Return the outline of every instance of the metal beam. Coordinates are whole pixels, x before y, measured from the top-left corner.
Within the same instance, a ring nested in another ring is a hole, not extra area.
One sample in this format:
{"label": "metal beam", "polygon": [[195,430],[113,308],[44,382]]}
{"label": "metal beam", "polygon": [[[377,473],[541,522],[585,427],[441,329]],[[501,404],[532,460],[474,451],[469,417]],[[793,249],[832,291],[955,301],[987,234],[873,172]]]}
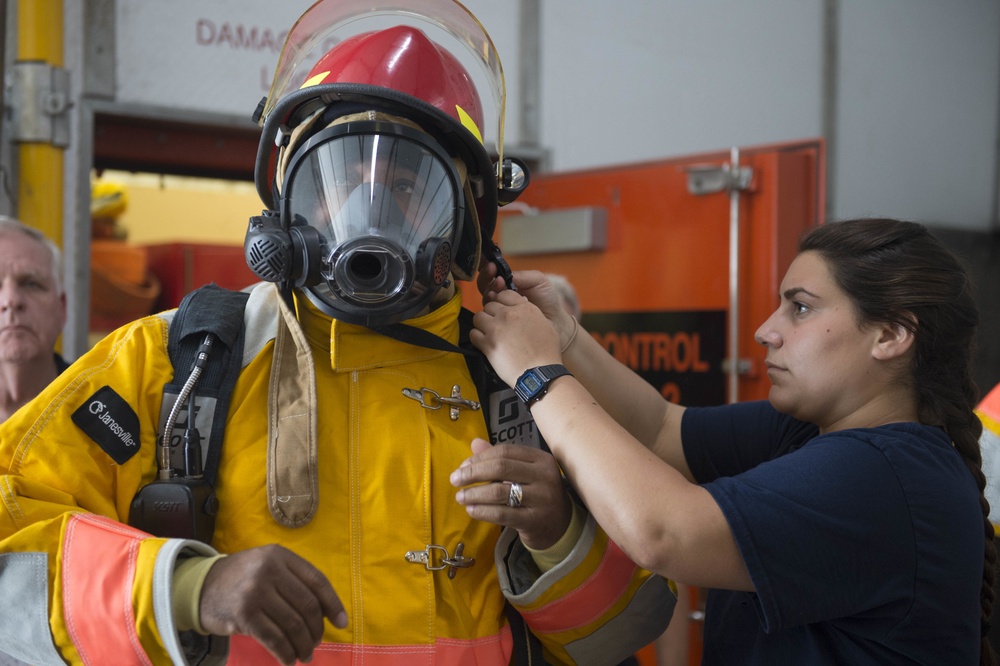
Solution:
{"label": "metal beam", "polygon": [[538,0],[521,0],[520,16],[519,91],[520,102],[519,115],[520,135],[518,144],[523,147],[536,148],[540,146],[540,24],[540,8]]}
{"label": "metal beam", "polygon": [[821,126],[825,141],[826,163],[825,205],[826,210],[822,211],[825,220],[831,219],[835,212],[838,146],[839,75],[840,5],[839,0],[823,0],[823,60],[822,111]]}

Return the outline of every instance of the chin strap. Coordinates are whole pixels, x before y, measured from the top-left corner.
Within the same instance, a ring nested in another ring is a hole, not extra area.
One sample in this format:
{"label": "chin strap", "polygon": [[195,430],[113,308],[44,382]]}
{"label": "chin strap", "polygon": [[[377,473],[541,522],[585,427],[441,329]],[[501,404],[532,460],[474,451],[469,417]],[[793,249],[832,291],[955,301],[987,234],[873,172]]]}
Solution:
{"label": "chin strap", "polygon": [[478,353],[474,350],[463,349],[438,336],[423,329],[401,323],[395,323],[379,326],[373,326],[367,327],[372,331],[395,340],[409,344],[441,351],[458,353],[466,355]]}

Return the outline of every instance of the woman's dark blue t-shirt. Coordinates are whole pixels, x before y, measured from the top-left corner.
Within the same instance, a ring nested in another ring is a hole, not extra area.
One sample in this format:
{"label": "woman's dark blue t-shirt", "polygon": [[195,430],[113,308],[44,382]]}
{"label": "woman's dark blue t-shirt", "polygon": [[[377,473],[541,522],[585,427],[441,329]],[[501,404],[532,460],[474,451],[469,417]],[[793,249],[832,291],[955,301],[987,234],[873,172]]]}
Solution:
{"label": "woman's dark blue t-shirt", "polygon": [[706,611],[703,664],[979,664],[980,604],[985,536],[979,494],[971,475],[943,430],[914,423],[903,423],[817,435],[816,427],[780,414],[766,401],[719,407],[687,409],[682,422],[682,438],[687,462],[695,478],[709,491],[726,516],[757,593],[710,590]]}

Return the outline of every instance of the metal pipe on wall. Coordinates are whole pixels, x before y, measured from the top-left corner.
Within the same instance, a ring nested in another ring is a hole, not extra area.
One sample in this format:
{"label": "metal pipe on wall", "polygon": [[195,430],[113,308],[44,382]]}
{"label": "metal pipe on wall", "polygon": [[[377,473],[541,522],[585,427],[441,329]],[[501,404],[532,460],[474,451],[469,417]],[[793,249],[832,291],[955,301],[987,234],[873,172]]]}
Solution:
{"label": "metal pipe on wall", "polygon": [[837,175],[837,132],[839,97],[839,75],[840,5],[838,0],[823,0],[822,109],[822,131],[826,147],[826,210],[822,211],[825,219],[831,219],[834,213],[835,183]]}
{"label": "metal pipe on wall", "polygon": [[[49,142],[23,142],[18,144],[17,216],[26,223],[39,229],[59,245],[63,245],[62,233],[63,195],[63,150]],[[18,4],[18,62],[41,62],[61,69],[63,62],[63,11],[62,0],[34,0]]]}
{"label": "metal pipe on wall", "polygon": [[[995,143],[994,152],[994,183],[991,228],[993,232],[1000,232],[1000,139]],[[997,124],[998,136],[1000,138],[1000,104],[998,104]],[[997,96],[1000,100],[1000,78],[998,78]]]}
{"label": "metal pipe on wall", "polygon": [[520,34],[519,77],[520,108],[518,109],[520,134],[519,145],[532,148],[540,148],[540,39],[540,9],[539,0],[521,0],[519,30]]}
{"label": "metal pipe on wall", "polygon": [[[4,112],[4,93],[6,86],[6,53],[7,25],[7,0],[0,0],[0,36],[4,41],[0,43],[0,112]],[[0,121],[0,147],[4,146],[4,124]]]}
{"label": "metal pipe on wall", "polygon": [[728,403],[736,403],[739,399],[739,374],[740,370],[739,321],[740,289],[739,271],[740,237],[739,205],[740,201],[740,189],[737,184],[739,171],[739,148],[732,147],[729,167],[734,177],[734,182],[729,191],[730,213],[729,258],[729,302],[728,360]]}

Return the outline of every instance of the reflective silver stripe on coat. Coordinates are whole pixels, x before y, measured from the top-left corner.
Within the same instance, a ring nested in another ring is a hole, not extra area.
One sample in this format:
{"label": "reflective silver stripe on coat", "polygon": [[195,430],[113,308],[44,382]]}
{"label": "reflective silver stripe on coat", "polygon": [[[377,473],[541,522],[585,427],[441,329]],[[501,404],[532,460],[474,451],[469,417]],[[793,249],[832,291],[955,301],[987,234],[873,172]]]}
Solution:
{"label": "reflective silver stripe on coat", "polygon": [[[212,556],[218,554],[213,548],[198,541],[178,539],[170,539],[159,551],[154,565],[153,584],[153,595],[154,617],[165,646],[174,664],[183,665],[188,664],[173,618],[173,573],[176,567],[178,558],[184,555]],[[226,662],[225,657],[217,658],[208,657],[202,662],[202,666],[220,666]],[[226,642],[228,646],[228,638],[224,638]]]}
{"label": "reflective silver stripe on coat", "polygon": [[49,625],[48,590],[47,576],[48,568],[48,554],[44,552],[0,553],[0,598],[3,602],[0,606],[0,651],[7,654],[0,656],[0,664],[16,663],[9,660],[4,661],[5,656],[13,657],[24,662],[41,666],[61,666],[65,663],[56,650]]}
{"label": "reflective silver stripe on coat", "polygon": [[670,618],[677,600],[666,579],[654,574],[644,581],[623,611],[591,634],[565,646],[568,653],[579,666],[599,665],[617,663],[623,658],[622,651],[633,653],[655,640],[664,631],[664,613]]}

